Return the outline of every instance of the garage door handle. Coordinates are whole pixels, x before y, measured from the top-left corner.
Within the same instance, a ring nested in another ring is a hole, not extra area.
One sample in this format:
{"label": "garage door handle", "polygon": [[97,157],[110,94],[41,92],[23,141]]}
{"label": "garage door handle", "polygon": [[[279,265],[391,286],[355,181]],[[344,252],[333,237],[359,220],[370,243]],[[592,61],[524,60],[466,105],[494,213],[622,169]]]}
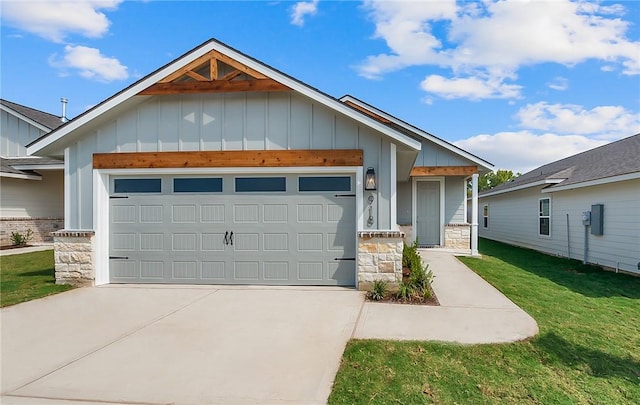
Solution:
{"label": "garage door handle", "polygon": [[230,238],[230,245],[234,246],[233,245],[233,232],[231,232],[230,235],[229,240]]}
{"label": "garage door handle", "polygon": [[128,260],[129,258],[130,257],[120,256],[110,256],[109,259],[111,260],[115,259],[116,260]]}
{"label": "garage door handle", "polygon": [[223,240],[225,245],[228,245],[229,244],[228,237],[229,232],[227,230],[225,233],[224,240]]}
{"label": "garage door handle", "polygon": [[335,261],[354,261],[356,260],[355,257],[353,258],[334,258]]}
{"label": "garage door handle", "polygon": [[356,195],[354,194],[336,194],[335,197],[356,197]]}

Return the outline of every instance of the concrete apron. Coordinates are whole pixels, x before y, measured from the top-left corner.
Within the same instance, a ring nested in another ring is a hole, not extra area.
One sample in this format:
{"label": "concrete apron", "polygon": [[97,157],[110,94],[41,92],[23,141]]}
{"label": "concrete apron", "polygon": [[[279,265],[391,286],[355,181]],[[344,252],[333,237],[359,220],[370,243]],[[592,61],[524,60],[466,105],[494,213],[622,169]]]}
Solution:
{"label": "concrete apron", "polygon": [[354,290],[335,288],[270,288],[164,287],[159,288],[107,286],[81,289],[2,309],[2,404],[47,404],[82,403],[78,401],[163,404],[167,403],[186,404],[326,404],[346,343],[351,336],[363,302],[363,294]]}
{"label": "concrete apron", "polygon": [[450,252],[428,249],[420,251],[421,255],[435,276],[433,288],[441,306],[421,306],[366,302],[354,334],[354,338],[369,339],[428,340],[468,344],[503,343],[519,341],[535,336],[539,330],[536,321],[528,314],[463,264]]}

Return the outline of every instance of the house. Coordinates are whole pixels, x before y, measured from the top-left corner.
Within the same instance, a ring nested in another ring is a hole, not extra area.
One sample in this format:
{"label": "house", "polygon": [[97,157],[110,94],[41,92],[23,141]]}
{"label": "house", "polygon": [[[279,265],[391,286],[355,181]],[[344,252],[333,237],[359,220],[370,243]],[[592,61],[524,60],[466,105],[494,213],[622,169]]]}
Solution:
{"label": "house", "polygon": [[26,145],[63,124],[60,117],[5,100],[0,99],[0,186],[1,190],[0,203],[0,245],[10,245],[12,232],[24,234],[30,229],[33,233],[33,242],[49,242],[53,240],[50,232],[62,229],[64,210],[63,162],[57,158],[37,157],[27,156]]}
{"label": "house", "polygon": [[507,183],[498,186],[479,195],[478,215],[480,219],[479,233],[481,237],[538,250],[547,253],[576,259],[627,272],[640,272],[640,133],[633,136],[539,167]]}
{"label": "house", "polygon": [[464,219],[466,182],[469,178],[477,189],[477,176],[492,169],[489,163],[352,97],[333,98],[216,40],[210,40],[152,73],[28,146],[29,154],[65,159],[65,229],[56,233],[56,282],[77,284],[136,283],[319,285],[367,286],[376,279],[395,282],[401,279],[401,253],[406,232],[428,244],[447,247],[463,246],[469,251],[476,250],[477,237]]}

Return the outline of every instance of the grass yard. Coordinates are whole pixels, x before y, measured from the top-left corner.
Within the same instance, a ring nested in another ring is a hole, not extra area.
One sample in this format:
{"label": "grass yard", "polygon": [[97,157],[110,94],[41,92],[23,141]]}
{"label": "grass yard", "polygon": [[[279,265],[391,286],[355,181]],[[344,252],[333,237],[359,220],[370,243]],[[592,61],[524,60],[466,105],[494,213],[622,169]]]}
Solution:
{"label": "grass yard", "polygon": [[71,286],[63,285],[56,285],[54,278],[54,255],[53,250],[44,251],[5,256],[0,257],[0,306],[3,307],[35,299],[54,294],[71,289]]}
{"label": "grass yard", "polygon": [[466,346],[431,342],[406,342],[354,340],[348,344],[329,400],[329,404],[418,404],[425,403],[448,404],[640,404],[640,278],[601,271],[574,261],[554,257],[482,239],[479,246],[484,259],[462,258],[463,262],[496,287],[536,319],[541,333],[530,340],[511,344]]}

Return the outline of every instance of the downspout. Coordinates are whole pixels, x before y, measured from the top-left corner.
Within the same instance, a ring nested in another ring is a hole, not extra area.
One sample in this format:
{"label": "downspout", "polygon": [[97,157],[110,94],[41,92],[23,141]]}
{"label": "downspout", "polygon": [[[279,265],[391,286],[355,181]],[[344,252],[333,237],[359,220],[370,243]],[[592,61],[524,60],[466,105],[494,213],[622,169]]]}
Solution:
{"label": "downspout", "polygon": [[567,212],[566,216],[566,220],[567,238],[567,256],[570,260],[571,257],[570,250],[570,228],[569,219],[569,215]]}
{"label": "downspout", "polygon": [[585,225],[584,228],[585,229],[584,236],[584,253],[583,264],[585,265],[587,264],[588,250],[588,225]]}

